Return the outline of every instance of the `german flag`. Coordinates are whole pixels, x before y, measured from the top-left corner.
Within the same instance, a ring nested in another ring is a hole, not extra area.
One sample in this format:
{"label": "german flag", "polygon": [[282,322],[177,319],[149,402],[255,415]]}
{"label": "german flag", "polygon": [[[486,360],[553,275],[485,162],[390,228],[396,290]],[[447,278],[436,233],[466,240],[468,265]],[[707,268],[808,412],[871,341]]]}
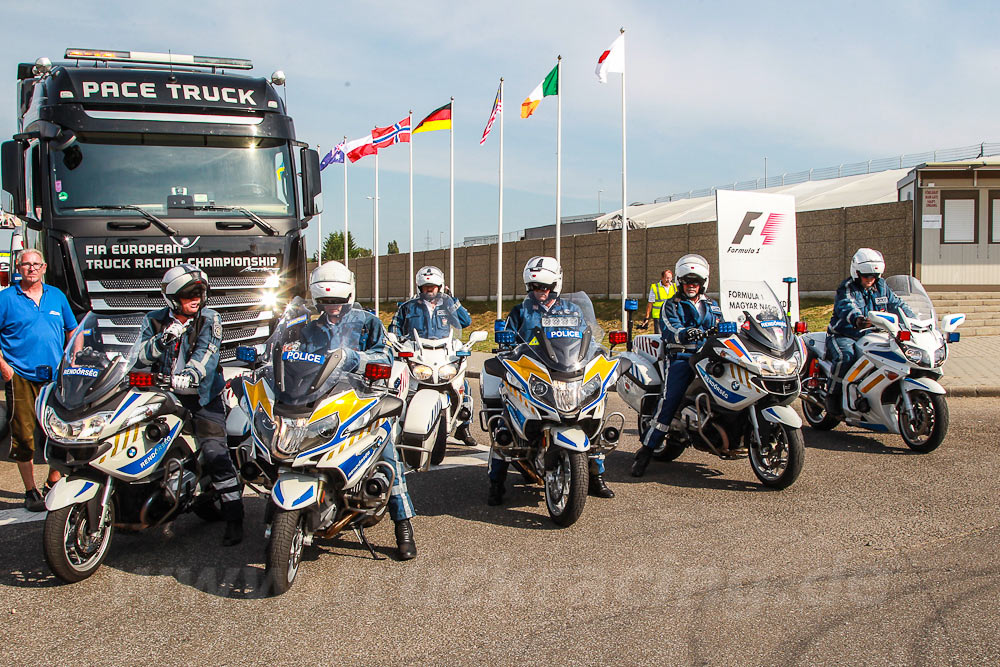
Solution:
{"label": "german flag", "polygon": [[451,120],[452,108],[451,102],[435,110],[422,120],[413,131],[413,134],[430,131],[441,130],[450,130],[452,126]]}

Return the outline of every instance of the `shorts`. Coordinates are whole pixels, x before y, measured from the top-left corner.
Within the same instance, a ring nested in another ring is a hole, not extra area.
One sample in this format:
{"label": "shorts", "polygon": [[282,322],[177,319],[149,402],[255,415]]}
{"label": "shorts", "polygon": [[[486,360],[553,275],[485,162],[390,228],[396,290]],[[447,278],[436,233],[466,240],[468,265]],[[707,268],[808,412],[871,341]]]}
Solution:
{"label": "shorts", "polygon": [[35,444],[34,439],[37,422],[34,409],[35,401],[41,389],[45,383],[32,381],[21,377],[15,372],[10,382],[11,388],[12,405],[8,407],[11,442],[10,459],[19,462],[29,462],[33,460]]}

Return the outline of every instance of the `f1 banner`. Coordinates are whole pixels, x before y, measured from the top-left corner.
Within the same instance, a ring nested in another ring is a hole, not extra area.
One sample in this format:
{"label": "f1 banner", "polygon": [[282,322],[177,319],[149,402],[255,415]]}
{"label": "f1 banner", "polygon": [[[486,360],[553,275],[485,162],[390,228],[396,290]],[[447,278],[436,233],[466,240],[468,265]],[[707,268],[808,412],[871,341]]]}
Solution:
{"label": "f1 banner", "polygon": [[[719,264],[720,304],[727,319],[733,320],[745,310],[753,312],[754,308],[745,308],[746,301],[755,297],[735,288],[732,283],[764,280],[780,301],[784,309],[788,307],[788,288],[785,277],[797,278],[797,247],[795,205],[794,196],[788,195],[718,190],[716,194]],[[791,286],[791,316],[793,323],[799,316],[798,282]]]}

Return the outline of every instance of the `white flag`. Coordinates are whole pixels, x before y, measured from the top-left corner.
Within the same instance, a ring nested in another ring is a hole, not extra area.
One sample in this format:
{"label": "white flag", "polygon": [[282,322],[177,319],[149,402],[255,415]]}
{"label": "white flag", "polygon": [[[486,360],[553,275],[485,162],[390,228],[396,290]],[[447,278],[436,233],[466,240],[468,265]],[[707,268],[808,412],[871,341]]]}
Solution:
{"label": "white flag", "polygon": [[603,52],[599,58],[595,72],[598,78],[600,83],[607,83],[607,73],[620,73],[624,74],[624,33],[621,33],[608,49]]}

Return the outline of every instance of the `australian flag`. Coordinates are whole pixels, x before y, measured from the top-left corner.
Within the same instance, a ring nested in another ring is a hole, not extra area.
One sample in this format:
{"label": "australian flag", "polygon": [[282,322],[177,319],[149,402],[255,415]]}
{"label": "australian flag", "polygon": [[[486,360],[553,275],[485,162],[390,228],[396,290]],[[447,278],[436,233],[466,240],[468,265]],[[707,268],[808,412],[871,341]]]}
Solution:
{"label": "australian flag", "polygon": [[344,143],[342,142],[333,148],[321,159],[320,166],[321,171],[331,164],[336,163],[344,163],[345,157],[343,150]]}
{"label": "australian flag", "polygon": [[386,148],[396,143],[403,142],[410,142],[410,137],[411,129],[409,116],[388,127],[377,127],[373,130],[372,135],[373,143],[376,149]]}

